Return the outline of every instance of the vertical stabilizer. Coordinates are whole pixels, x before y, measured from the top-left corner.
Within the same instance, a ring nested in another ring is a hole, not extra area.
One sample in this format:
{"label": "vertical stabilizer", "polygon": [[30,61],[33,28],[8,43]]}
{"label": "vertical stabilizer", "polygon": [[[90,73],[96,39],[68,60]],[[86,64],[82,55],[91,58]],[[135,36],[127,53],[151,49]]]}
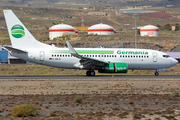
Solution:
{"label": "vertical stabilizer", "polygon": [[9,34],[10,39],[12,44],[12,47],[20,49],[27,48],[38,48],[49,47],[49,45],[44,44],[36,40],[33,36],[24,25],[13,12],[12,10],[3,10],[7,26]]}

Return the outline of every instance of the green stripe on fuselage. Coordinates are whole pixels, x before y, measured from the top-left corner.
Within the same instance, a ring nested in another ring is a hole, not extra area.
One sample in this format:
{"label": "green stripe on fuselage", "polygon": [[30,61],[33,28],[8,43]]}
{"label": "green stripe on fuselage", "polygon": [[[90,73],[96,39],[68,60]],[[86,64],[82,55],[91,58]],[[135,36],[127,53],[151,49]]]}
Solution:
{"label": "green stripe on fuselage", "polygon": [[[75,51],[79,54],[114,54],[114,51],[98,50],[77,50]],[[64,54],[70,54],[69,50],[52,50],[51,53]]]}

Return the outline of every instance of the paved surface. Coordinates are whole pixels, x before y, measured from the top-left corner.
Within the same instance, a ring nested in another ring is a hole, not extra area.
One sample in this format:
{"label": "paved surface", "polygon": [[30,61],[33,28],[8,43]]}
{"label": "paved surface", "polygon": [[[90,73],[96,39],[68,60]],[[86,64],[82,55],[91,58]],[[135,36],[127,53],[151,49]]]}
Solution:
{"label": "paved surface", "polygon": [[42,76],[38,75],[40,76],[0,76],[0,79],[14,79],[12,80],[17,79],[83,79],[81,80],[86,79],[158,79],[156,80],[165,79],[180,79],[180,75],[161,75],[157,76],[151,75],[99,75],[93,76],[77,75],[79,76],[75,75],[46,75]]}

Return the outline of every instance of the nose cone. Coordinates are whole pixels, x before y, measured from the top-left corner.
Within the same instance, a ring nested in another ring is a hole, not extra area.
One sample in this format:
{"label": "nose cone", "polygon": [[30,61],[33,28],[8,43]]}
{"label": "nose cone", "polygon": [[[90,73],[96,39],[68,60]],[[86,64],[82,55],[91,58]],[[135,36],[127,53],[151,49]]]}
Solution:
{"label": "nose cone", "polygon": [[173,58],[172,60],[172,64],[175,65],[179,62],[177,60]]}

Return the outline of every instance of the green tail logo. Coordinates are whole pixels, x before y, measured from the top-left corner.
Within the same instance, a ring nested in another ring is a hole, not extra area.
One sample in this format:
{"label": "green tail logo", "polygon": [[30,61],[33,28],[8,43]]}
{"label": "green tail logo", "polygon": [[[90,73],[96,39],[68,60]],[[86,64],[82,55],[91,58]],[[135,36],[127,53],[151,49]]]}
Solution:
{"label": "green tail logo", "polygon": [[11,29],[11,35],[15,38],[21,38],[25,36],[24,28],[20,25],[18,24],[16,25],[14,25]]}

